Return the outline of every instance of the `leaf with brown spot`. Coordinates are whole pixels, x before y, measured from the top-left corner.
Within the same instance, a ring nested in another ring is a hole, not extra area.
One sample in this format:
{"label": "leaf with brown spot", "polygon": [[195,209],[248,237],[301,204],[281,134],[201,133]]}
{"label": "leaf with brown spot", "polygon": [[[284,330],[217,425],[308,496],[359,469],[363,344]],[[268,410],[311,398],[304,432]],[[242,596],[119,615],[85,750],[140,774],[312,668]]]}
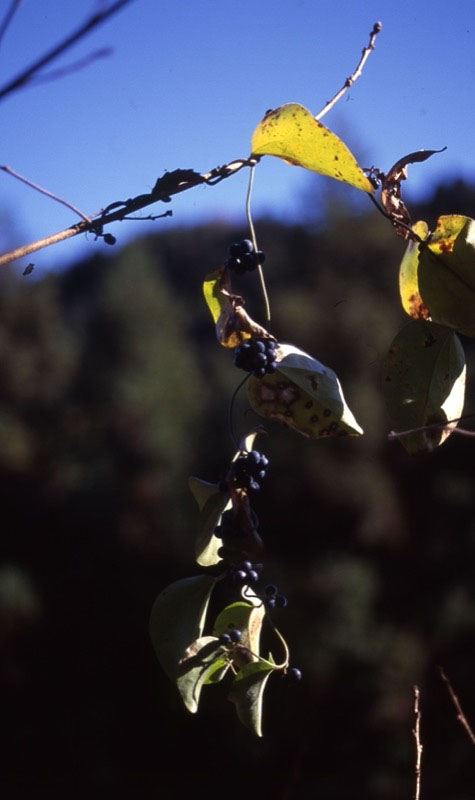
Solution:
{"label": "leaf with brown spot", "polygon": [[244,309],[244,303],[243,298],[232,293],[228,270],[224,266],[206,275],[203,285],[203,291],[205,299],[216,326],[216,333],[218,341],[225,348],[235,348],[243,341],[251,337],[273,338],[265,329],[253,320]]}
{"label": "leaf with brown spot", "polygon": [[430,312],[431,318],[436,322],[450,327],[467,336],[475,337],[475,221],[462,215],[446,215],[439,218],[436,229],[428,242],[420,248],[418,278],[421,295]]}
{"label": "leaf with brown spot", "polygon": [[279,422],[309,438],[343,435],[361,435],[363,432],[347,405],[338,379],[334,372],[307,354],[290,345],[280,344],[276,352],[278,364],[276,372],[263,378],[256,378],[252,376],[248,382],[248,394],[251,405],[255,411],[263,416]]}
{"label": "leaf with brown spot", "polygon": [[[419,256],[419,244],[415,239],[410,239],[407,246],[406,251],[401,262],[399,274],[399,285],[401,301],[403,308],[409,316],[415,319],[426,319],[430,316],[430,312],[424,304],[419,291],[418,278]],[[423,221],[419,221],[412,226],[413,231],[422,239],[426,239],[429,233],[427,224]]]}
{"label": "leaf with brown spot", "polygon": [[411,224],[411,220],[410,215],[401,197],[401,181],[407,179],[407,168],[409,164],[425,161],[434,154],[444,151],[445,147],[440,150],[422,150],[411,153],[403,157],[396,162],[385,176],[381,172],[378,176],[382,179],[381,202],[386,212],[390,217],[397,234],[405,239],[411,239],[411,233],[408,228]]}
{"label": "leaf with brown spot", "polygon": [[271,155],[279,157],[290,163],[346,183],[371,194],[374,188],[347,147],[338,137],[317,121],[310,111],[296,103],[288,103],[274,110],[268,111],[253,133],[251,147],[253,156]]}

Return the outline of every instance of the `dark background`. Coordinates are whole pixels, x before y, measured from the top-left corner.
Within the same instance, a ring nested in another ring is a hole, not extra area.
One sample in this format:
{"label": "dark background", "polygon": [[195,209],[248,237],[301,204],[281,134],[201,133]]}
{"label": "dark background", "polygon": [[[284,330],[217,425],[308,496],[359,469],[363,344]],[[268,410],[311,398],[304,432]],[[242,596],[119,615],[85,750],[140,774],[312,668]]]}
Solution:
{"label": "dark background", "polygon": [[[228,402],[241,376],[232,365],[232,354],[218,347],[201,291],[202,277],[222,262],[229,244],[247,233],[222,224],[155,234],[40,280],[5,271],[0,282],[0,602],[2,781],[7,798],[118,796],[182,798],[197,790],[233,797],[397,800],[414,791],[413,684],[421,686],[424,798],[470,800],[475,797],[474,747],[459,724],[437,667],[444,666],[468,716],[475,723],[475,519],[473,439],[454,435],[434,454],[409,458],[399,443],[386,441],[389,426],[379,390],[381,363],[393,337],[408,320],[399,304],[397,276],[404,245],[380,215],[346,209],[338,192],[316,224],[299,227],[259,220],[258,240],[267,255],[266,270],[276,338],[305,349],[339,374],[347,401],[366,434],[361,438],[309,441],[271,423],[259,446],[272,461],[265,486],[255,503],[266,548],[264,580],[277,583],[290,602],[275,618],[304,677],[296,686],[272,675],[265,700],[263,740],[257,740],[240,724],[222,686],[205,688],[199,714],[191,717],[157,663],[148,636],[148,617],[154,598],[170,582],[198,572],[192,556],[199,514],[186,485],[189,474],[216,481],[234,452],[227,425]],[[438,189],[424,207],[412,208],[413,218],[425,218],[432,227],[439,213],[475,214],[475,188],[458,181]],[[254,276],[236,280],[254,318],[263,319],[256,280]],[[250,430],[260,419],[247,411],[243,392],[234,411],[238,431]],[[473,412],[473,341],[463,339],[469,366],[466,412]]]}

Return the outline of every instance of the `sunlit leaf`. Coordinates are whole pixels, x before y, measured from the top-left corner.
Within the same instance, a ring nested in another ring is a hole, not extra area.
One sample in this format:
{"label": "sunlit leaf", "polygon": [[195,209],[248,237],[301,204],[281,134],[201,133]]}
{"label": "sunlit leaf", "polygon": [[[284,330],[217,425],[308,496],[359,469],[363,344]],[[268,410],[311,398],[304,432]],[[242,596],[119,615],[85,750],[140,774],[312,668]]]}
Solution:
{"label": "sunlit leaf", "polygon": [[[456,334],[448,328],[423,320],[418,320],[410,323],[397,335],[392,343],[383,366],[383,393],[393,429],[397,432],[409,430],[457,419],[463,411],[465,380],[465,361],[463,349]],[[442,427],[411,433],[399,439],[409,453],[430,452],[446,440],[455,424],[448,429]]]}
{"label": "sunlit leaf", "polygon": [[180,661],[177,680],[177,686],[186,707],[192,714],[197,712],[202,687],[207,681],[207,677],[215,671],[216,663],[222,660],[222,648],[217,637],[206,636],[197,639],[188,647]]}
{"label": "sunlit leaf", "polygon": [[199,575],[178,580],[167,587],[158,595],[152,608],[150,619],[150,635],[158,659],[166,674],[173,680],[177,679],[179,662],[190,643],[201,637],[211,592],[216,582],[217,578],[206,575]]}
{"label": "sunlit leaf", "polygon": [[251,337],[271,337],[267,331],[250,317],[244,309],[243,297],[232,294],[228,271],[223,267],[206,276],[203,285],[203,291],[205,299],[216,326],[216,333],[218,341],[222,346],[229,348],[235,348],[243,341]]}
{"label": "sunlit leaf", "polygon": [[[256,599],[252,604],[247,602],[236,602],[226,607],[217,617],[213,630],[213,634],[218,637],[222,633],[228,633],[234,629],[240,630],[242,634],[241,644],[250,650],[254,654],[259,654],[260,638],[262,625],[265,614],[265,609],[263,603]],[[253,659],[256,657],[250,655],[245,660]]]}
{"label": "sunlit leaf", "polygon": [[251,377],[248,383],[248,394],[251,405],[255,411],[263,416],[280,422],[309,438],[318,438],[328,436],[361,435],[363,432],[346,404],[339,381],[334,372],[307,354],[290,345],[279,345],[277,371],[262,378]]}
{"label": "sunlit leaf", "polygon": [[216,553],[222,545],[222,540],[214,535],[214,530],[219,523],[223,511],[231,507],[229,493],[220,491],[218,485],[205,482],[192,476],[189,480],[189,486],[200,508],[199,531],[195,544],[195,554],[197,563],[203,566],[211,566],[218,563],[222,558]]}
{"label": "sunlit leaf", "polygon": [[446,325],[468,336],[475,336],[475,220],[459,215],[449,215],[439,217],[436,229],[428,245],[420,249],[418,277],[420,292],[433,320],[441,324]]}
{"label": "sunlit leaf", "polygon": [[274,671],[272,667],[262,662],[253,662],[243,667],[235,677],[228,699],[235,704],[238,717],[242,723],[258,736],[262,737],[262,705],[264,689],[270,674]]}
{"label": "sunlit leaf", "polygon": [[[419,261],[419,242],[410,239],[408,243],[406,251],[400,265],[399,280],[399,286],[402,306],[408,315],[415,319],[426,319],[430,316],[429,311],[424,304],[419,291],[418,275]],[[412,230],[422,239],[426,239],[429,233],[427,224],[423,221],[419,221],[412,226]]]}
{"label": "sunlit leaf", "polygon": [[268,112],[253,133],[251,144],[252,156],[272,155],[282,158],[289,163],[347,183],[371,194],[374,188],[345,144],[312,115],[310,111],[297,103],[289,103]]}

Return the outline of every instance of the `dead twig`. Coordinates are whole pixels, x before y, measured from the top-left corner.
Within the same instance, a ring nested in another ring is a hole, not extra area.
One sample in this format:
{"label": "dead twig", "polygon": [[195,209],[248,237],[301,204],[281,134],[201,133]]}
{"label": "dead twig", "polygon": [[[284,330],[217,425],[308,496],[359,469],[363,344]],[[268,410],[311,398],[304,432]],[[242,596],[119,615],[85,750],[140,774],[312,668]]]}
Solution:
{"label": "dead twig", "polygon": [[376,22],[373,27],[372,31],[370,33],[370,37],[368,45],[362,50],[362,54],[359,62],[356,68],[350,77],[347,78],[343,86],[315,117],[316,120],[320,120],[325,114],[327,114],[361,75],[365,64],[370,54],[374,48],[374,43],[377,36],[382,29],[382,25],[381,22]]}
{"label": "dead twig", "polygon": [[92,223],[91,219],[84,214],[72,204],[40,186],[21,175],[8,166],[6,165],[0,165],[0,169],[7,173],[39,192],[62,204],[67,207],[87,222]]}
{"label": "dead twig", "polygon": [[85,68],[95,61],[109,56],[113,53],[113,49],[109,47],[105,47],[92,52],[86,56],[62,68],[50,71],[44,74],[33,76],[30,82],[35,86],[60,79]]}
{"label": "dead twig", "polygon": [[64,39],[57,45],[27,67],[18,75],[2,87],[0,87],[0,100],[12,93],[28,85],[40,70],[45,66],[53,61],[92,31],[95,28],[102,24],[113,15],[134,0],[116,0],[116,2],[103,10],[96,13],[90,17],[78,28],[74,32]]}
{"label": "dead twig", "polygon": [[[236,173],[243,168],[254,166],[259,159],[255,158],[237,159],[223,166],[219,166],[204,174],[189,170],[178,169],[171,172],[166,172],[156,182],[154,187],[150,193],[142,194],[124,201],[116,201],[110,204],[105,208],[87,217],[72,206],[64,201],[66,205],[74,210],[83,217],[82,221],[68,228],[0,255],[0,267],[39,250],[82,233],[92,232],[97,236],[102,235],[103,227],[113,222],[125,220],[131,214],[159,201],[170,202],[172,195],[182,192],[202,184],[214,185]],[[31,186],[35,186],[30,180],[22,179]],[[44,192],[63,202],[45,190]]]}
{"label": "dead twig", "polygon": [[416,748],[415,775],[415,783],[414,800],[420,800],[421,776],[421,767],[423,748],[420,736],[420,723],[421,719],[420,706],[420,691],[418,686],[414,685],[413,689],[414,695],[414,710],[415,720],[414,727],[412,731],[415,740]]}
{"label": "dead twig", "polygon": [[8,8],[0,25],[0,44],[11,22],[16,11],[17,11],[20,4],[21,0],[13,0],[9,8]]}
{"label": "dead twig", "polygon": [[458,698],[443,668],[444,667],[439,667],[439,671],[441,678],[446,685],[451,699],[457,712],[457,719],[465,730],[471,742],[475,745],[475,735],[462,709]]}

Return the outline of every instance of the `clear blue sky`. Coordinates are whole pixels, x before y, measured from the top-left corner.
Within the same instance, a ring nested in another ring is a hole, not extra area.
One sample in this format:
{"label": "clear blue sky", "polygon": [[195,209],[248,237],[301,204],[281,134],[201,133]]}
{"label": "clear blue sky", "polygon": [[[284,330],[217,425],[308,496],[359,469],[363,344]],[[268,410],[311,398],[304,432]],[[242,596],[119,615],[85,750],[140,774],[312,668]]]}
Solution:
{"label": "clear blue sky", "polygon": [[[266,110],[286,102],[299,102],[317,113],[355,67],[374,21],[381,20],[383,28],[362,77],[324,122],[346,139],[362,166],[376,165],[385,171],[399,157],[416,149],[448,147],[446,152],[410,169],[410,189],[417,195],[428,191],[433,183],[456,174],[475,181],[475,0],[360,0],[335,0],[331,3],[308,0],[136,0],[56,62],[55,67],[71,63],[98,48],[113,46],[113,54],[66,78],[25,89],[6,99],[0,106],[0,164],[6,164],[73,203],[88,215],[114,201],[150,190],[160,173],[180,167],[204,171],[249,153],[251,132]],[[23,0],[0,49],[1,84],[72,30],[101,2],[66,3],[62,0]],[[2,250],[59,230],[77,221],[72,213],[0,172],[0,201]],[[247,174],[243,172],[215,187],[199,187],[173,199],[174,220],[151,223],[120,223],[110,228],[122,244],[132,235],[205,219],[243,220]],[[307,180],[305,171],[266,157],[257,170],[253,210],[289,218],[298,212]],[[98,249],[109,252],[106,245],[81,236],[28,257],[38,271],[61,265]],[[11,0],[0,0],[1,16]]]}

